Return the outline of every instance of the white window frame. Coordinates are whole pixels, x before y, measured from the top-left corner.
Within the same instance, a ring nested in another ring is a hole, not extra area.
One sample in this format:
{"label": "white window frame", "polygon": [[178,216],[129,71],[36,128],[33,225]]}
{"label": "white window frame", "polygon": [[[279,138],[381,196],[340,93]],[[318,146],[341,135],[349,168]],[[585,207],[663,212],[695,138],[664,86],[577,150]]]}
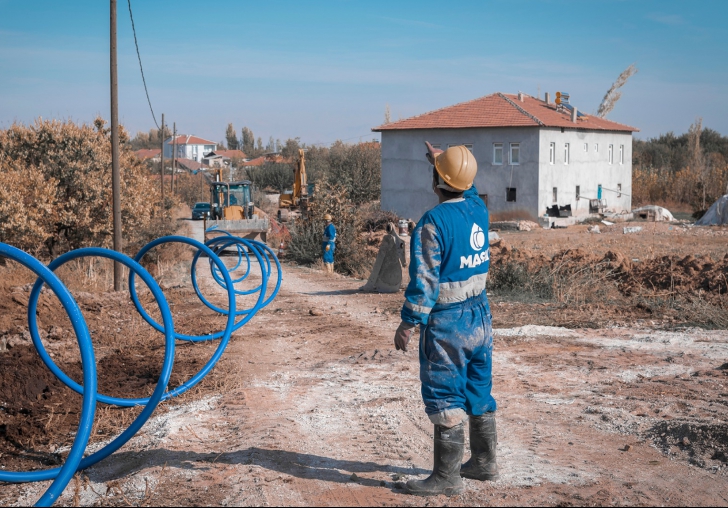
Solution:
{"label": "white window frame", "polygon": [[[520,143],[510,143],[509,146],[509,164],[512,165],[520,165]],[[518,160],[514,162],[513,158],[514,148],[517,150],[518,156],[517,158]]]}
{"label": "white window frame", "polygon": [[441,145],[439,144],[432,144],[431,146],[435,149],[440,149],[441,147]]}
{"label": "white window frame", "polygon": [[614,160],[614,148],[613,144],[609,144],[608,149],[608,162],[611,166],[613,164]]}
{"label": "white window frame", "polygon": [[549,164],[551,164],[551,165],[555,164],[555,152],[556,154],[555,142],[551,142],[549,146]]}
{"label": "white window frame", "polygon": [[[493,143],[493,165],[503,165],[503,153],[504,143]],[[498,149],[500,149],[500,162],[497,162],[496,154],[497,154]]]}
{"label": "white window frame", "polygon": [[624,145],[620,145],[619,150],[619,164],[622,165],[624,164]]}
{"label": "white window frame", "polygon": [[584,143],[584,152],[588,152],[588,143]]}
{"label": "white window frame", "polygon": [[564,147],[564,164],[567,165],[570,163],[570,144],[565,142]]}
{"label": "white window frame", "polygon": [[617,186],[618,193],[617,197],[622,197],[622,187],[621,183],[618,183]]}
{"label": "white window frame", "polygon": [[575,196],[577,200],[580,198],[580,185],[576,185],[575,194],[577,195]]}
{"label": "white window frame", "polygon": [[552,193],[553,203],[556,204],[558,203],[558,189],[557,187],[553,187]]}
{"label": "white window frame", "polygon": [[595,148],[595,153],[598,153],[599,151],[599,144],[597,143],[596,142],[594,146]]}
{"label": "white window frame", "polygon": [[473,150],[473,145],[471,144],[465,144],[465,143],[461,146],[465,146],[472,154]]}

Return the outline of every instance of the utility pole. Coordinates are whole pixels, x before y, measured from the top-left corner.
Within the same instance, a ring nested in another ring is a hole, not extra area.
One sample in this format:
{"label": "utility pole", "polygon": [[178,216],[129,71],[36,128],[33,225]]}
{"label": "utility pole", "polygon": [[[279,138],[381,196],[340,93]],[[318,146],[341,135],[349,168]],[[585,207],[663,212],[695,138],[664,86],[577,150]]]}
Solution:
{"label": "utility pole", "polygon": [[[113,249],[118,252],[122,252],[122,233],[121,210],[120,183],[119,152],[118,107],[118,85],[117,62],[117,0],[110,0],[110,83],[111,121],[111,145],[112,167],[112,204],[113,226]],[[114,291],[120,291],[122,284],[122,265],[114,261]]]}
{"label": "utility pole", "polygon": [[164,134],[165,128],[164,117],[164,113],[162,113],[161,118],[162,118],[161,125],[161,130],[160,134],[161,142],[161,166],[160,170],[161,192],[162,214],[164,214],[164,208],[165,204],[164,195],[164,177],[165,173],[164,162]]}
{"label": "utility pole", "polygon": [[176,171],[176,135],[177,137],[176,130],[176,122],[173,122],[173,152],[172,159],[173,157],[172,170],[172,176],[170,188],[170,193],[173,194],[174,192],[174,183]]}

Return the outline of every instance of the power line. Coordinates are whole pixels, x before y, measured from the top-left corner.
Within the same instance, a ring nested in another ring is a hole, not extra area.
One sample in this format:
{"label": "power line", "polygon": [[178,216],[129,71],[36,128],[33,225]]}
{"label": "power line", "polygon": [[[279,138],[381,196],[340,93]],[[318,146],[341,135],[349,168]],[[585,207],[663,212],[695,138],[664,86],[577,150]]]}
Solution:
{"label": "power line", "polygon": [[131,0],[128,0],[128,4],[131,21],[133,32],[135,45],[139,63],[140,67],[141,74],[144,86],[146,95],[150,109],[154,122],[158,129],[159,129],[149,96],[149,95],[145,79],[139,50],[133,17],[131,4]]}

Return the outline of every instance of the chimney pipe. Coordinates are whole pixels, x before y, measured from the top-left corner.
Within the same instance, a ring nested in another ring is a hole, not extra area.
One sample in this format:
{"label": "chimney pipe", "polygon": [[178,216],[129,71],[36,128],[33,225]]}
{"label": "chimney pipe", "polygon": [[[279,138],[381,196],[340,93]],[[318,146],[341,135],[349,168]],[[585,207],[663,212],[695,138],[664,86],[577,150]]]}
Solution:
{"label": "chimney pipe", "polygon": [[522,92],[518,92],[518,99],[520,102],[524,102],[524,96]]}
{"label": "chimney pipe", "polygon": [[574,107],[571,112],[571,120],[573,123],[577,123],[577,118],[578,116],[576,107]]}
{"label": "chimney pipe", "polygon": [[551,93],[547,92],[545,94],[545,103],[548,104],[550,103],[550,94]]}

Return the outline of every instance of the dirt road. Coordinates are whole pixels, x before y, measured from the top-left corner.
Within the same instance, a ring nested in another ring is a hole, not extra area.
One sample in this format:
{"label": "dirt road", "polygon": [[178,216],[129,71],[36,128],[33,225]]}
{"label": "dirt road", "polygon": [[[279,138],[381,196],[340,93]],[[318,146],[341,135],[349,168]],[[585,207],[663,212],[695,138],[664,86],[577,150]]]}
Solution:
{"label": "dirt road", "polygon": [[[405,354],[393,350],[391,339],[397,324],[402,295],[365,295],[356,290],[363,282],[287,265],[280,296],[237,335],[218,368],[228,373],[199,395],[168,403],[123,451],[86,472],[82,480],[69,486],[62,502],[83,504],[248,505],[424,505],[433,501],[402,495],[401,482],[427,474],[431,464],[431,426],[424,413],[419,394],[417,349]],[[495,340],[494,390],[498,403],[500,482],[483,483],[466,480],[467,492],[459,497],[435,499],[436,504],[462,505],[585,504],[643,504],[728,505],[728,425],[726,421],[728,370],[728,333],[697,330],[663,331],[624,328],[572,330],[513,322],[514,328],[501,328],[509,308],[496,304],[493,311],[501,325]],[[42,485],[3,487],[2,503],[26,504],[36,499]],[[320,317],[309,314],[312,307],[324,311]]]}

